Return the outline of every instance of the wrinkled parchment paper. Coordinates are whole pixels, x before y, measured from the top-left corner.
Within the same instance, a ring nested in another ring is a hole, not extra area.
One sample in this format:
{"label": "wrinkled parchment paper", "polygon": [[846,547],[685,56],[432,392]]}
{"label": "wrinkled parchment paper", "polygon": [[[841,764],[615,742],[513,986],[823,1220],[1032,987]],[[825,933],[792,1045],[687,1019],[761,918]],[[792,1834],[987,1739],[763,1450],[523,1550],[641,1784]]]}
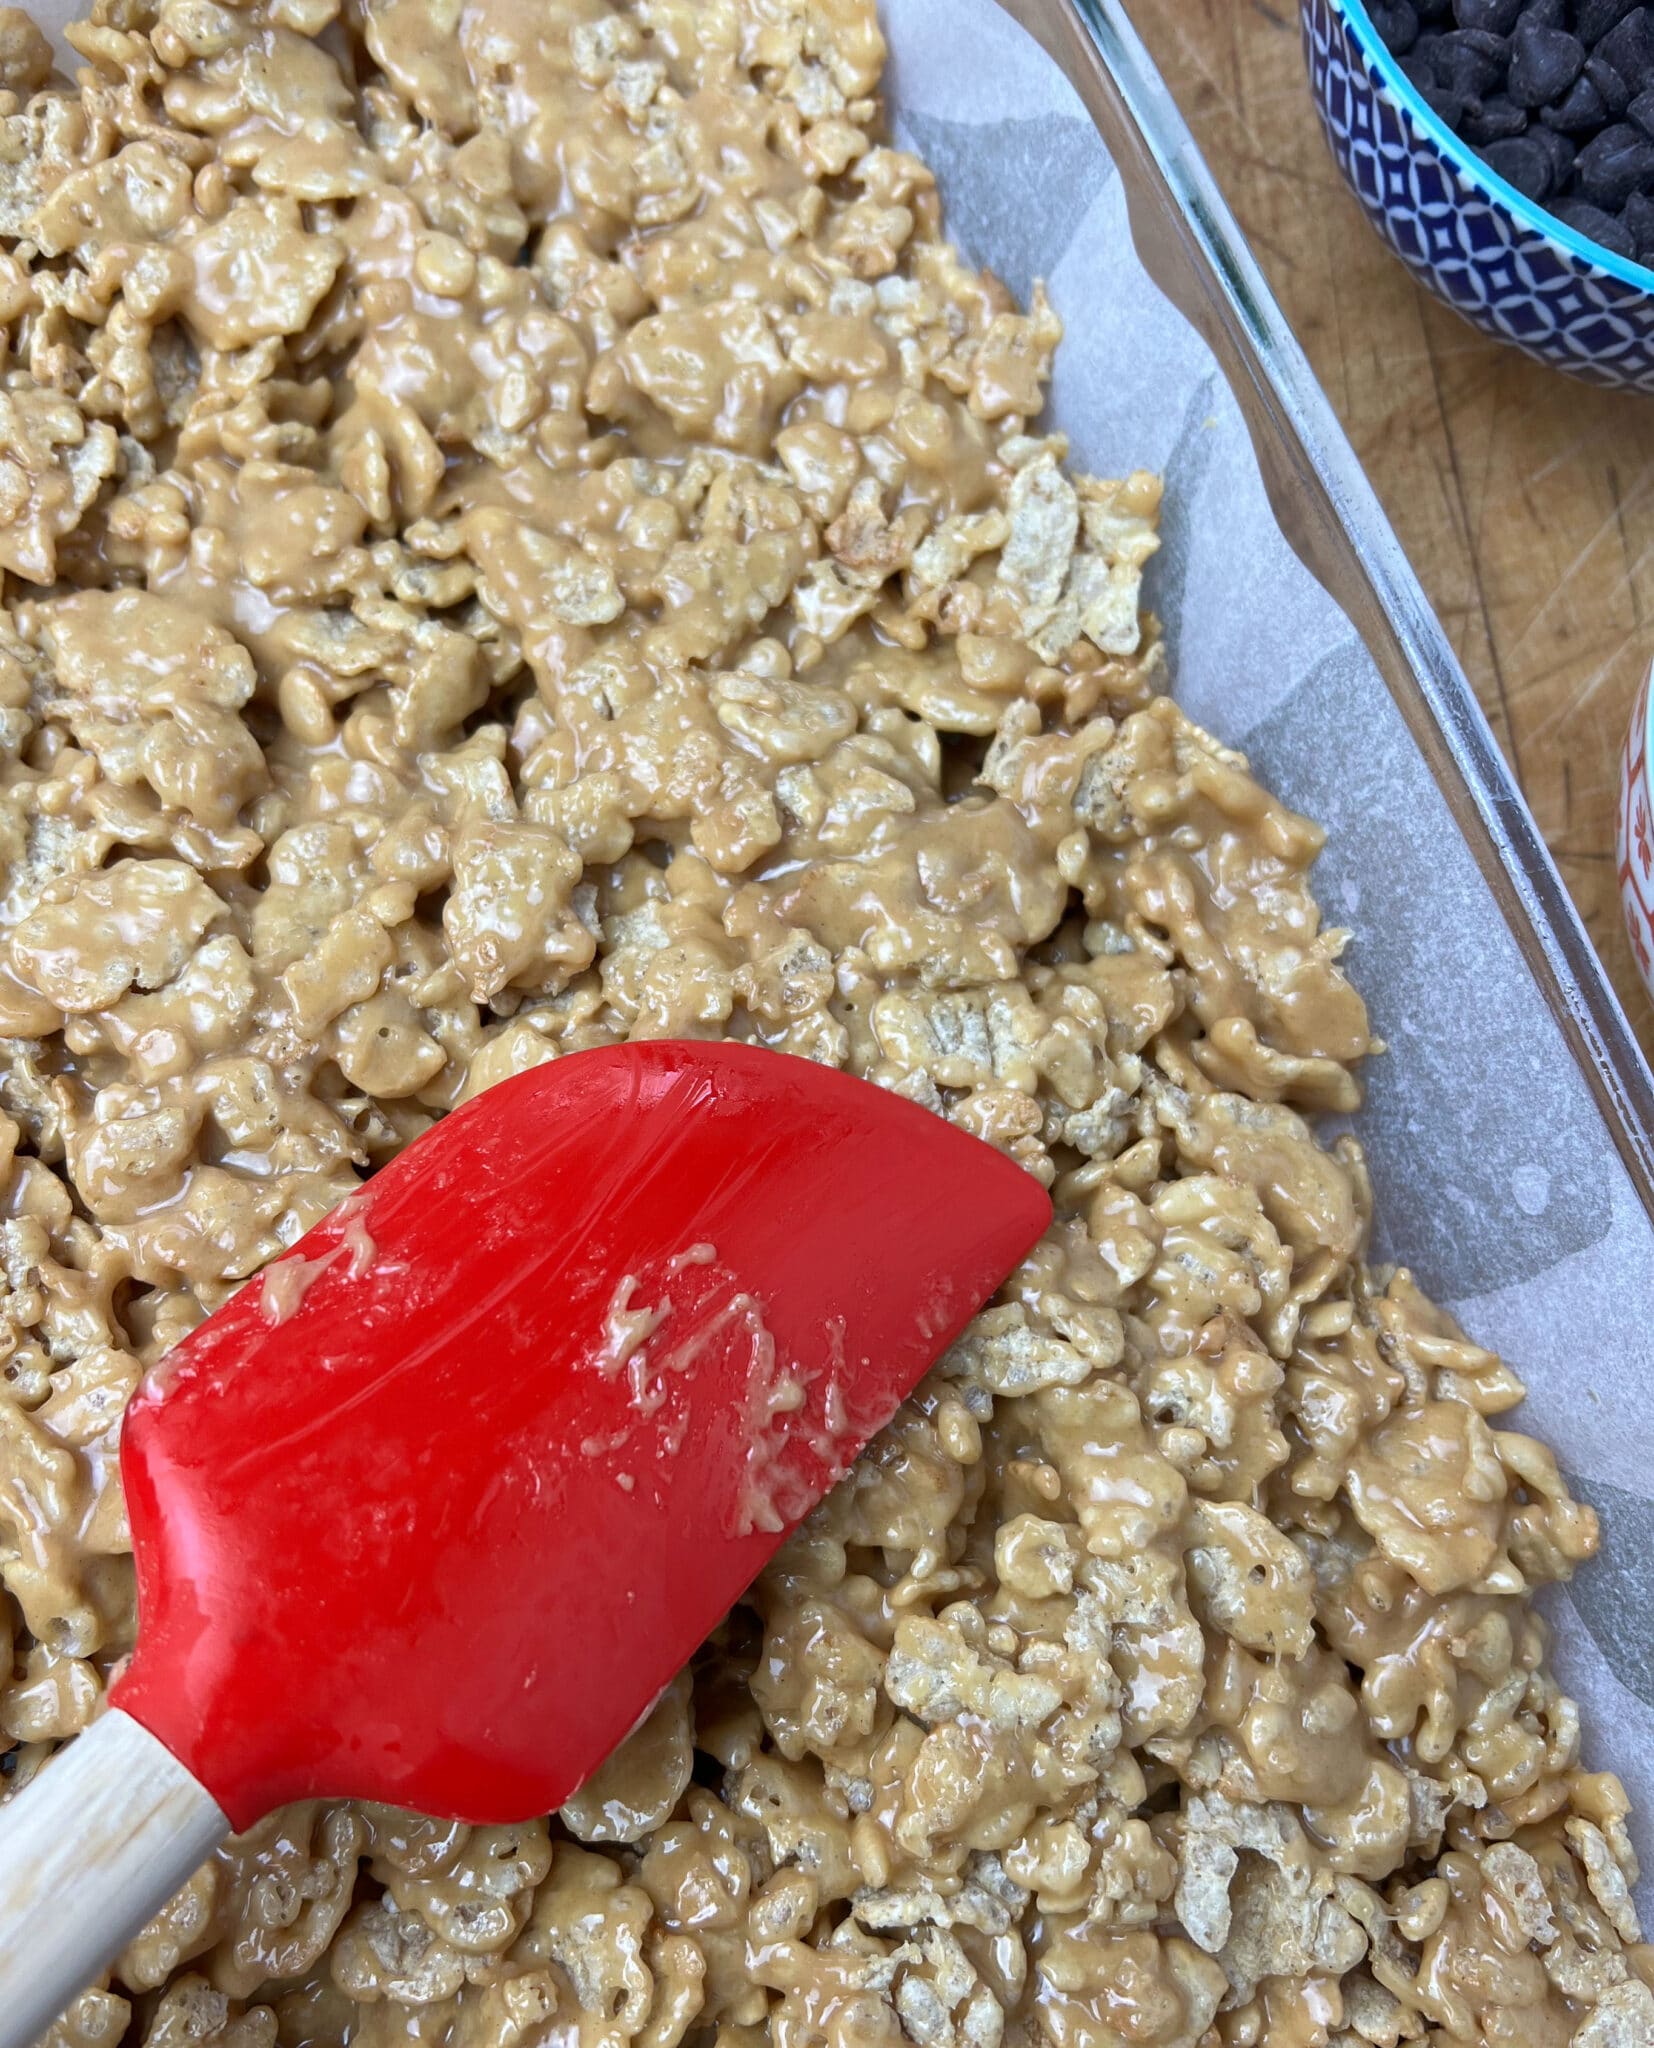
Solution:
{"label": "wrinkled parchment paper", "polygon": [[[1271,515],[1239,410],[1206,347],[1153,285],[1134,257],[1121,181],[1076,97],[1050,58],[989,0],[881,0],[892,60],[888,82],[897,135],[935,168],[953,238],[1022,296],[1042,276],[1067,324],[1051,407],[1080,467],[1107,475],[1152,466],[1168,478],[1163,550],[1150,570],[1149,601],[1165,623],[1178,696],[1194,716],[1249,755],[1268,785],[1331,831],[1315,880],[1327,919],[1354,931],[1348,963],[1391,1050],[1370,1064],[1368,1105],[1355,1123],[1369,1153],[1379,1203],[1379,1256],[1407,1263],[1480,1341],[1506,1354],[1531,1391],[1508,1425],[1531,1430],[1554,1448],[1573,1487],[1603,1518],[1603,1555],[1546,1604],[1558,1635],[1557,1668],[1583,1709],[1586,1761],[1619,1772],[1637,1802],[1644,1922],[1654,1923],[1654,1423],[1637,1389],[1654,1405],[1654,1237],[1586,1088],[1410,735],[1351,626],[1288,548]],[[74,0],[25,0],[49,31],[86,10]]]}
{"label": "wrinkled parchment paper", "polygon": [[1167,476],[1164,549],[1151,567],[1147,600],[1165,623],[1178,699],[1225,742],[1243,748],[1267,784],[1330,831],[1314,882],[1327,919],[1354,932],[1347,964],[1390,1051],[1368,1065],[1368,1104],[1353,1124],[1367,1147],[1378,1200],[1378,1256],[1404,1263],[1528,1384],[1529,1400],[1500,1425],[1531,1431],[1553,1447],[1574,1491],[1600,1513],[1603,1553],[1543,1603],[1556,1630],[1558,1674],[1581,1704],[1587,1763],[1619,1772],[1637,1804],[1643,1920],[1654,1923],[1654,1235],[1587,1089],[1402,718],[1349,622],[1288,548],[1272,516],[1239,410],[1207,348],[1151,282],[1133,254],[1122,182],[1079,101],[1052,61],[989,0],[884,0],[896,129],[936,170],[951,236],[1021,295],[1041,276],[1066,324],[1050,408],[1080,467],[1111,476],[1142,464]]}

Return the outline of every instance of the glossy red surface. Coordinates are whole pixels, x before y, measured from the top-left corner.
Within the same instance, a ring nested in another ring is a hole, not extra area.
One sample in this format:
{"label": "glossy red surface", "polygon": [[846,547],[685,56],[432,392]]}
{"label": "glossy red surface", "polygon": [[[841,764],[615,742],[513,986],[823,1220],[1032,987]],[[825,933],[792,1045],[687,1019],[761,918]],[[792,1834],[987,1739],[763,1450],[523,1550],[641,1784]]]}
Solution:
{"label": "glossy red surface", "polygon": [[[644,1043],[572,1055],[505,1082],[445,1119],[172,1352],[128,1410],[121,1457],[139,1570],[139,1650],[113,1695],[194,1770],[238,1827],[294,1796],[354,1794],[470,1821],[514,1820],[557,1807],[632,1726],[781,1540],[757,1520],[798,1520],[1046,1226],[1050,1205],[1037,1183],[988,1147],[886,1091],[804,1061],[735,1044]],[[625,1356],[638,1312],[664,1311],[639,1352]]]}

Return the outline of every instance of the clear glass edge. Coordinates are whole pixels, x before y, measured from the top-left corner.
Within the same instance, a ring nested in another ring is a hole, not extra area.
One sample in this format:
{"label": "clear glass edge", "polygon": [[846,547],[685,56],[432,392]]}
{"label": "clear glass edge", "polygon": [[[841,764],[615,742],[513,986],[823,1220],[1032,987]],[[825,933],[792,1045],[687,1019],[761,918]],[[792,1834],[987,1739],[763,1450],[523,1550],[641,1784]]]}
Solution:
{"label": "clear glass edge", "polygon": [[[1337,530],[1324,535],[1342,555],[1342,573],[1363,584],[1372,603],[1361,607],[1393,643],[1386,650],[1289,531],[1287,538],[1359,631],[1414,733],[1547,1005],[1556,1017],[1644,1209],[1654,1222],[1654,1078],[1521,792],[1378,500],[1170,96],[1119,0],[999,0],[1061,65],[1101,132],[1106,126],[1073,60],[1084,52],[1134,131],[1160,188],[1133,196],[1166,210],[1197,272],[1188,279],[1222,321],[1226,339],[1286,452],[1317,482]],[[1256,445],[1256,410],[1237,389]]]}

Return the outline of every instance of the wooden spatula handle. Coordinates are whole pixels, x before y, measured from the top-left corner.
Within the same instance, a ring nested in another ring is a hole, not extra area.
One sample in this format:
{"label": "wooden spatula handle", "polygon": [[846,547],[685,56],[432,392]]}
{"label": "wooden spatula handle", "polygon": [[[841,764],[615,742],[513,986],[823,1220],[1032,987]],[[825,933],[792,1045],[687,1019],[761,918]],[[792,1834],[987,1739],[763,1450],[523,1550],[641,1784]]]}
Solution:
{"label": "wooden spatula handle", "polygon": [[55,1758],[0,1814],[0,2048],[28,2048],[177,1890],[230,1829],[228,1820],[206,1790],[140,1722],[113,1708]]}

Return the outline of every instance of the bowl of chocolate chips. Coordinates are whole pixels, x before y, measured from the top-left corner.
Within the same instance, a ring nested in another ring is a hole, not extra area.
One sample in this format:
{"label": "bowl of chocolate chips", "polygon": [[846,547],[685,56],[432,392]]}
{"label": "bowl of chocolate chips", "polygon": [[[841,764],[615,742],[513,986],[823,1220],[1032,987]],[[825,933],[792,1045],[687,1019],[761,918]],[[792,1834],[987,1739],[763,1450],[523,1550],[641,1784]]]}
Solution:
{"label": "bowl of chocolate chips", "polygon": [[1301,20],[1312,85],[1327,138],[1348,183],[1375,226],[1420,280],[1475,325],[1537,358],[1599,384],[1654,391],[1654,7],[1629,0],[1301,0]]}

